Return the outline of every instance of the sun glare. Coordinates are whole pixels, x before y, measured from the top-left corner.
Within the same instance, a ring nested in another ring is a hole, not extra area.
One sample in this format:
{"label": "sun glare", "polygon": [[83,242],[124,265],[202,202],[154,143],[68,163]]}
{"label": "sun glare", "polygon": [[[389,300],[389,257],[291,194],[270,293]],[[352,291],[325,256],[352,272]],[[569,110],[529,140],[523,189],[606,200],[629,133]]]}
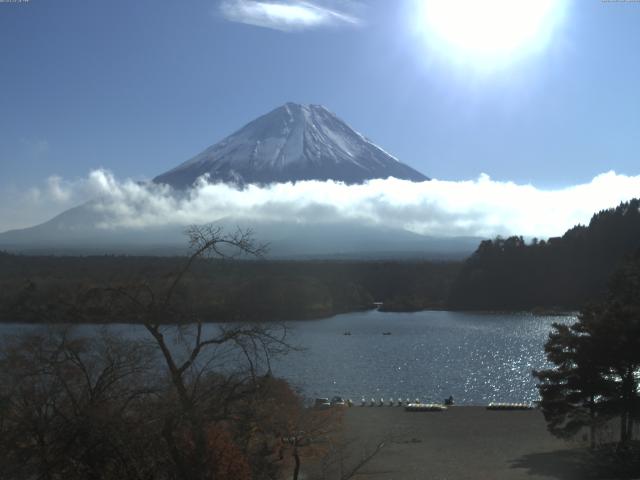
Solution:
{"label": "sun glare", "polygon": [[465,63],[483,64],[488,65],[507,62],[523,54],[542,49],[547,45],[554,30],[563,17],[566,0],[417,0],[417,13],[414,17],[417,29],[424,38],[429,48],[439,53],[449,60]]}

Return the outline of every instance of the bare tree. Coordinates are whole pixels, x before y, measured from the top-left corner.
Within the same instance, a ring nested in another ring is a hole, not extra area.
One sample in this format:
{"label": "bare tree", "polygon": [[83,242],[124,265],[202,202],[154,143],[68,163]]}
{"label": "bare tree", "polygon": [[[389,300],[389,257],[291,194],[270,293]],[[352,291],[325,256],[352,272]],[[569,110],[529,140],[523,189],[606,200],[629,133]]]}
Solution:
{"label": "bare tree", "polygon": [[[282,433],[268,420],[272,413],[263,408],[272,392],[267,386],[271,378],[271,357],[290,351],[286,327],[274,324],[222,323],[208,324],[201,318],[185,285],[197,264],[211,258],[226,260],[242,257],[260,258],[266,246],[256,244],[250,231],[237,230],[229,235],[216,226],[194,226],[187,230],[191,252],[180,269],[166,277],[88,288],[66,304],[49,301],[44,305],[30,301],[30,288],[21,303],[31,309],[36,317],[56,323],[60,320],[97,323],[127,320],[143,325],[150,338],[143,343],[121,345],[102,339],[82,348],[85,339],[64,335],[55,342],[31,341],[30,348],[20,341],[0,365],[1,375],[9,375],[4,385],[20,385],[19,389],[3,390],[0,396],[0,422],[4,433],[32,432],[29,440],[5,435],[2,440],[9,449],[0,459],[19,466],[18,458],[28,457],[34,478],[146,479],[207,480],[218,479],[275,478],[277,468],[272,464],[268,444]],[[33,362],[19,352],[28,352],[38,362]],[[81,477],[71,475],[72,463]],[[11,372],[11,364],[21,364],[21,368]],[[10,375],[20,371],[20,382]]]}
{"label": "bare tree", "polygon": [[210,479],[216,477],[216,454],[207,451],[207,431],[212,422],[220,422],[234,415],[230,408],[241,399],[245,401],[256,393],[258,375],[270,372],[270,358],[275,354],[285,353],[291,348],[286,342],[286,328],[262,324],[240,324],[206,325],[178,294],[182,283],[190,273],[195,263],[205,258],[232,259],[242,256],[261,257],[267,246],[255,244],[251,231],[240,230],[228,235],[219,226],[191,226],[187,231],[191,252],[184,265],[168,282],[165,289],[159,292],[145,282],[94,291],[87,295],[87,301],[103,303],[106,297],[109,312],[131,316],[144,325],[161,353],[170,380],[172,401],[164,412],[162,434],[178,478],[186,480]]}
{"label": "bare tree", "polygon": [[151,446],[152,437],[138,434],[145,419],[139,408],[140,403],[154,394],[156,387],[148,379],[152,359],[144,345],[103,334],[92,340],[80,337],[68,329],[54,329],[43,332],[25,335],[5,344],[0,360],[0,467],[4,478],[88,479],[111,478],[143,479],[154,473],[156,467],[139,454]]}

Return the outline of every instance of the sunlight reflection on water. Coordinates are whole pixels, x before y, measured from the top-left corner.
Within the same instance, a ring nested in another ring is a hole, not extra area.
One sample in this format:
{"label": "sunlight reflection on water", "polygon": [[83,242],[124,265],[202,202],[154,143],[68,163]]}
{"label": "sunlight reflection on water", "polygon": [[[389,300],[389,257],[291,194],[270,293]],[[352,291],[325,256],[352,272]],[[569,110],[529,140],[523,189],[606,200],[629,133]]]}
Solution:
{"label": "sunlight reflection on water", "polygon": [[[305,351],[293,353],[274,363],[274,372],[291,380],[307,395],[326,397],[340,395],[357,400],[361,398],[420,398],[424,401],[440,401],[451,394],[459,404],[485,404],[492,401],[531,402],[539,398],[531,370],[546,365],[543,347],[553,322],[569,323],[576,320],[575,316],[553,317],[525,314],[489,314],[431,311],[412,313],[384,313],[372,311],[341,315],[328,319],[293,324],[291,340],[298,345],[306,347]],[[345,336],[343,331],[350,331],[351,335]],[[393,335],[381,335],[388,330]]]}

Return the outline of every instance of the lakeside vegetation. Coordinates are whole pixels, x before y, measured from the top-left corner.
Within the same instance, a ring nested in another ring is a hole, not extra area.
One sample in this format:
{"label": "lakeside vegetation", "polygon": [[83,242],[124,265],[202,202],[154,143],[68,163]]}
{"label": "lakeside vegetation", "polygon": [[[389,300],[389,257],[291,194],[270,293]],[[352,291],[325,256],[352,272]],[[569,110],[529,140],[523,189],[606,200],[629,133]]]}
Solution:
{"label": "lakeside vegetation", "polygon": [[[373,302],[383,302],[383,309],[390,311],[413,311],[428,308],[443,308],[450,285],[461,266],[460,262],[396,261],[290,261],[198,259],[180,286],[180,297],[206,321],[255,321],[318,318],[346,312],[373,308]],[[156,288],[161,287],[184,262],[184,257],[95,256],[83,257],[23,256],[0,253],[0,321],[44,321],[41,313],[34,305],[56,307],[57,313],[48,315],[51,322],[65,322],[65,305],[72,305],[92,288],[128,284],[142,281]],[[98,311],[91,321],[136,321],[125,313],[121,319],[101,319]]]}

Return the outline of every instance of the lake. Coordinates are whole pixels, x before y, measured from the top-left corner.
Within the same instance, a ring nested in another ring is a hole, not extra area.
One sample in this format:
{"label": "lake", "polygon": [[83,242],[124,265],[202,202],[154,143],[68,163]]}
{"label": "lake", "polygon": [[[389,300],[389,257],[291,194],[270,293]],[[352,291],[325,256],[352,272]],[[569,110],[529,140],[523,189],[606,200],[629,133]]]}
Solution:
{"label": "lake", "polygon": [[[288,379],[308,397],[328,397],[339,395],[356,400],[362,398],[419,398],[423,401],[440,401],[452,394],[457,404],[485,404],[492,401],[511,402],[533,402],[539,397],[530,371],[547,366],[543,348],[553,322],[573,323],[576,316],[543,316],[531,314],[506,314],[430,311],[410,313],[385,313],[373,310],[339,315],[327,319],[291,322],[290,342],[305,350],[293,352],[272,362],[274,374]],[[141,326],[116,325],[108,327],[132,337],[147,335]],[[38,328],[30,325],[0,324],[0,336],[20,330]],[[80,328],[83,333],[90,333],[97,326],[85,325]]]}

